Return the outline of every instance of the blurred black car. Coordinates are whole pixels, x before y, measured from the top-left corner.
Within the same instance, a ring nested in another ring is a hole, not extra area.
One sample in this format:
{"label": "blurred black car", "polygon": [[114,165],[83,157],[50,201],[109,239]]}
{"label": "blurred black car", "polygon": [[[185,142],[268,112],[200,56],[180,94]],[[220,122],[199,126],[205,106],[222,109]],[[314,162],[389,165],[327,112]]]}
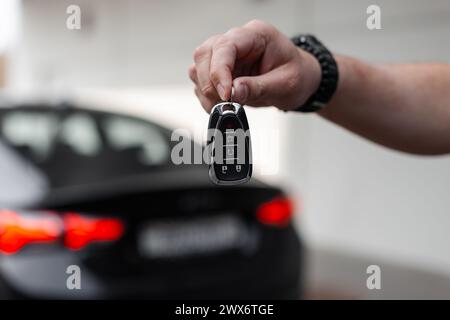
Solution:
{"label": "blurred black car", "polygon": [[[126,115],[98,111],[70,106],[22,105],[0,110],[0,298],[76,298],[97,299],[120,298],[208,298],[299,298],[301,294],[301,246],[299,238],[291,222],[293,211],[290,201],[280,189],[266,185],[254,179],[248,184],[232,187],[219,187],[210,183],[206,165],[173,165],[170,155],[175,142],[171,141],[171,131],[152,122]],[[70,286],[74,270],[78,270],[80,288]]]}

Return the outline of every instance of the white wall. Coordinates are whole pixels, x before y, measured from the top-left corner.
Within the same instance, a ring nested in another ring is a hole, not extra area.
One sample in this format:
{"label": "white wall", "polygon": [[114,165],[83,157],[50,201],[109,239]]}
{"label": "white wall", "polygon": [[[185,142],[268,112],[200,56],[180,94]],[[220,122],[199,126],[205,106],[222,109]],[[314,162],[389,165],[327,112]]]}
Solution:
{"label": "white wall", "polygon": [[0,53],[2,53],[10,48],[16,42],[18,34],[18,12],[19,4],[17,0],[4,0],[0,2]]}
{"label": "white wall", "polygon": [[[255,17],[273,21],[281,28],[292,34],[297,28],[297,18],[293,9],[298,5],[295,0],[244,0],[214,1],[202,0],[188,1],[102,0],[42,0],[38,1],[24,0],[24,15],[23,50],[26,56],[24,60],[29,62],[29,83],[45,85],[69,87],[73,85],[82,86],[119,86],[159,84],[190,84],[186,76],[188,67],[192,60],[192,52],[204,39],[213,34],[223,32],[234,26],[242,24]],[[82,13],[82,31],[69,31],[66,27],[66,9],[71,3],[80,5]],[[307,19],[307,11],[298,17]],[[15,83],[22,85],[21,79]]]}
{"label": "white wall", "polygon": [[[89,0],[75,1],[81,5],[85,17],[82,32],[68,31],[65,27],[65,8],[74,1],[43,0],[37,1],[25,0],[23,41],[16,60],[17,71],[12,80],[12,86],[35,88],[109,87],[163,85],[190,86],[186,73],[194,48],[208,36],[255,18],[268,20],[290,35],[298,31],[314,32],[334,51],[356,56],[374,62],[396,61],[441,60],[448,61],[450,54],[450,3],[445,0],[423,1],[416,0],[378,1],[354,0],[337,1],[309,0],[185,1],[147,1],[141,0],[125,1]],[[279,175],[295,194],[300,194],[304,213],[299,219],[299,225],[312,245],[332,246],[377,257],[392,259],[434,269],[442,269],[450,274],[450,196],[450,161],[449,157],[421,158],[390,151],[363,140],[317,117],[288,114],[275,122],[288,136],[281,152],[283,168]],[[379,4],[382,10],[382,30],[370,31],[365,28],[366,9],[369,4]]]}

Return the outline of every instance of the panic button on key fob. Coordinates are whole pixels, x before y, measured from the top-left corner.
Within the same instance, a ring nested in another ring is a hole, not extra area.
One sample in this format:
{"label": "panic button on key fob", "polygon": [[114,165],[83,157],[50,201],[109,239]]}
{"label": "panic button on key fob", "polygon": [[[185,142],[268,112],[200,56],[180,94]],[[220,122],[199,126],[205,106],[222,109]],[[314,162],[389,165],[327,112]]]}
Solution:
{"label": "panic button on key fob", "polygon": [[211,112],[208,129],[208,140],[211,158],[209,172],[210,179],[216,184],[221,185],[234,185],[246,182],[251,178],[252,172],[252,166],[251,141],[248,123],[244,108],[240,104],[232,102],[223,102],[214,106]]}

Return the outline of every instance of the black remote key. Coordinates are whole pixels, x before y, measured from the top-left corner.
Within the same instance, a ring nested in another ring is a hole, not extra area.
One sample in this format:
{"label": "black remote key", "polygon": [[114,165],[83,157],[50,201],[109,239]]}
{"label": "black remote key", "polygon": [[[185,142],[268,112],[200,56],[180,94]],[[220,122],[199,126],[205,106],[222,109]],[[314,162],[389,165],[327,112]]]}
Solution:
{"label": "black remote key", "polygon": [[211,112],[208,127],[208,144],[211,158],[209,170],[209,175],[212,182],[219,185],[234,185],[244,183],[250,180],[252,173],[252,162],[251,141],[248,123],[244,108],[240,104],[232,102],[223,102],[214,106]]}

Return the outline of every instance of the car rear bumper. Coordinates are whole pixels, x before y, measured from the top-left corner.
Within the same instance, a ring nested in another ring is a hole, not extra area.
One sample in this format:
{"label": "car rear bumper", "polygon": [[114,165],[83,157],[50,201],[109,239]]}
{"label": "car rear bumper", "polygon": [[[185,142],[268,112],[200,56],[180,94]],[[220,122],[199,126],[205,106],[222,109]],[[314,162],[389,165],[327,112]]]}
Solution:
{"label": "car rear bumper", "polygon": [[[263,227],[260,233],[259,246],[255,252],[241,255],[238,260],[234,254],[212,256],[196,259],[169,259],[162,261],[148,261],[145,268],[133,269],[122,269],[121,273],[111,274],[108,269],[108,264],[93,267],[91,262],[82,253],[64,252],[65,253],[22,255],[4,257],[0,262],[1,273],[4,280],[9,297],[41,299],[190,299],[296,299],[301,298],[302,252],[301,242],[294,228],[290,226],[282,229]],[[65,284],[69,276],[66,272],[68,265],[79,265],[81,270],[81,290],[69,290]],[[5,291],[3,287],[0,292]]]}

